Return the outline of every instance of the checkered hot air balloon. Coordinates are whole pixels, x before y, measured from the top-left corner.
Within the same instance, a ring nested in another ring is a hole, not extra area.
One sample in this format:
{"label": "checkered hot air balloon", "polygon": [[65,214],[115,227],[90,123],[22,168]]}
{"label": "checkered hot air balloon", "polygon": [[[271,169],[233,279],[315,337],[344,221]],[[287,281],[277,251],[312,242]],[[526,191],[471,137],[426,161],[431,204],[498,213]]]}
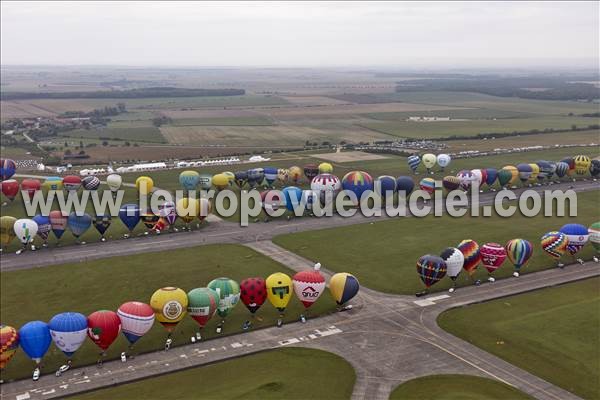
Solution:
{"label": "checkered hot air balloon", "polygon": [[421,279],[427,288],[429,288],[436,283],[442,279],[446,274],[447,270],[447,266],[445,261],[441,257],[433,255],[428,254],[423,256],[419,258],[416,264],[417,273],[418,273]]}
{"label": "checkered hot air balloon", "polygon": [[464,255],[464,263],[463,268],[470,274],[468,275],[473,275],[481,259],[480,250],[478,243],[470,239],[462,240],[457,247]]}
{"label": "checkered hot air balloon", "polygon": [[6,325],[0,324],[0,370],[3,370],[10,361],[15,354],[19,346],[19,335],[16,329],[10,326]]}
{"label": "checkered hot air balloon", "polygon": [[528,240],[518,238],[508,241],[505,247],[509,259],[513,264],[515,268],[515,276],[518,276],[518,273],[523,266],[528,262],[531,257],[533,253],[533,248],[532,244]]}
{"label": "checkered hot air balloon", "polygon": [[547,233],[542,236],[541,241],[541,245],[543,250],[551,257],[556,260],[557,260],[567,252],[568,239],[566,235],[560,232],[556,231],[552,231]]}

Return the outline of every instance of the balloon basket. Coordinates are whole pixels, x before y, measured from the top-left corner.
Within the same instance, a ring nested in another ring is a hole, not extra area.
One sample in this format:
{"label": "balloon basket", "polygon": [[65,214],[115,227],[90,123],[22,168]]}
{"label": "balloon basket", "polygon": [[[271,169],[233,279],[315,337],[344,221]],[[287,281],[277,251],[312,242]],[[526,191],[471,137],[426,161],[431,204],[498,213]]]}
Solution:
{"label": "balloon basket", "polygon": [[280,316],[280,318],[278,318],[277,323],[277,327],[280,328],[283,326],[283,320]]}
{"label": "balloon basket", "polygon": [[427,295],[429,293],[427,289],[425,290],[424,290],[420,292],[415,293],[416,298],[417,297],[421,297]]}

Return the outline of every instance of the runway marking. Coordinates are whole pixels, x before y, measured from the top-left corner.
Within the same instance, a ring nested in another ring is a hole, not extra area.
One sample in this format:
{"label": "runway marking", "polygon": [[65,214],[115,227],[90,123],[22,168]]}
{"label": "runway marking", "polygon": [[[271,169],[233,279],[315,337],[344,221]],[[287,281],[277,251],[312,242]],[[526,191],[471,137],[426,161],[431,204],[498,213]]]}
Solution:
{"label": "runway marking", "polygon": [[46,395],[55,393],[57,391],[54,389],[44,392],[42,392],[42,395]]}
{"label": "runway marking", "polygon": [[18,395],[16,396],[16,400],[26,400],[30,398],[30,396],[28,392],[25,393],[20,395]]}
{"label": "runway marking", "polygon": [[343,332],[342,330],[333,325],[323,330],[315,329],[313,334],[309,334],[308,336],[303,336],[299,338],[295,337],[278,341],[279,346],[284,346],[298,343],[305,340],[311,340],[332,335],[338,334]]}
{"label": "runway marking", "polygon": [[424,307],[434,305],[436,304],[435,301],[442,300],[450,297],[451,296],[443,294],[445,295],[441,295],[420,300],[413,301],[413,303],[419,306]]}

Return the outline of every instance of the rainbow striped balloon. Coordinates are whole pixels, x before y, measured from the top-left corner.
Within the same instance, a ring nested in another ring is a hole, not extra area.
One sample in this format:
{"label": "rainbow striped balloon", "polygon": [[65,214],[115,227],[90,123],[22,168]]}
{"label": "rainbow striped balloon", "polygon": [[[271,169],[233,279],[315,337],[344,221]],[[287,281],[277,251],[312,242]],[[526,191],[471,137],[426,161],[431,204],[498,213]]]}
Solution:
{"label": "rainbow striped balloon", "polygon": [[542,236],[541,241],[541,245],[543,250],[551,257],[555,259],[559,259],[563,255],[565,254],[567,250],[568,240],[565,234],[557,231],[549,232]]}
{"label": "rainbow striped balloon", "polygon": [[481,259],[480,250],[478,243],[470,239],[466,239],[461,242],[457,247],[464,255],[464,263],[463,268],[471,275],[473,274],[479,263]]}
{"label": "rainbow striped balloon", "polygon": [[507,252],[507,256],[513,264],[516,271],[519,271],[523,265],[525,265],[533,254],[533,248],[532,244],[528,240],[518,238],[508,241],[505,247]]}

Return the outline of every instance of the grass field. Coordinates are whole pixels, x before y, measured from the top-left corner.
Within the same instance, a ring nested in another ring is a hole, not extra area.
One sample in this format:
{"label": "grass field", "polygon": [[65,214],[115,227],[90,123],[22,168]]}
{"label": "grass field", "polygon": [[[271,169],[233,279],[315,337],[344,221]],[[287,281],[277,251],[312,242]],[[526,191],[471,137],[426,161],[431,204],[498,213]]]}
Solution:
{"label": "grass field", "polygon": [[506,384],[490,379],[480,377],[465,375],[433,375],[414,379],[403,383],[393,390],[390,396],[390,400],[501,400],[524,400],[532,398],[520,391]]}
{"label": "grass field", "polygon": [[[356,375],[351,365],[339,356],[319,350],[296,348],[285,348],[260,353],[214,364],[98,391],[73,397],[80,400],[150,398],[189,399],[296,399],[309,397],[315,399],[350,399]],[[321,373],[317,374],[307,365],[317,365]]]}
{"label": "grass field", "polygon": [[[206,286],[210,280],[224,275],[239,282],[246,277],[261,276],[265,278],[272,273],[281,271],[293,276],[293,271],[278,263],[246,247],[235,245],[209,245],[169,251],[132,255],[23,271],[5,272],[1,274],[1,300],[0,309],[3,323],[18,327],[31,320],[47,321],[58,312],[77,311],[87,315],[99,309],[115,310],[124,302],[134,300],[149,302],[151,295],[156,289],[167,286],[176,286],[188,291],[196,287]],[[163,348],[167,333],[158,322],[151,331],[135,345],[136,352],[145,352]],[[5,380],[30,375],[34,363],[20,350],[2,375]],[[250,318],[250,314],[243,304],[239,304],[226,319],[224,334],[240,333],[243,321]],[[187,316],[173,332],[174,345],[187,343],[196,330],[197,323]],[[74,356],[74,365],[84,365],[96,362],[99,349],[90,341],[86,341]],[[64,356],[53,344],[44,359],[44,373],[52,372],[66,360]],[[253,321],[256,328],[274,325],[279,312],[267,302],[257,313],[264,321]],[[310,309],[310,317],[335,310],[335,304],[328,292]],[[292,298],[286,311],[286,321],[296,321],[304,308],[296,298]],[[121,334],[108,351],[108,358],[114,358],[128,347],[125,337]],[[203,338],[216,337],[215,328],[220,319],[217,315],[208,324],[203,332]],[[76,278],[77,286],[72,284]]]}
{"label": "grass field", "polygon": [[438,319],[439,325],[451,333],[497,356],[577,395],[589,399],[597,399],[600,395],[600,278],[593,278],[583,281],[545,289],[492,301],[459,308],[445,312]]}
{"label": "grass field", "polygon": [[273,125],[273,121],[266,117],[262,116],[254,116],[250,117],[242,117],[220,118],[187,118],[175,119],[171,125],[176,126],[269,126]]}
{"label": "grass field", "polygon": [[[559,229],[564,223],[577,222],[588,226],[599,219],[597,204],[600,200],[600,191],[578,194],[578,214],[577,218],[536,216],[532,218],[523,217],[518,213],[508,219],[494,215],[490,217],[469,217],[455,218],[445,215],[441,217],[405,218],[327,229],[277,236],[272,240],[279,245],[311,260],[318,260],[324,267],[334,271],[355,273],[367,287],[389,293],[412,294],[425,288],[415,270],[416,259],[425,254],[440,254],[446,247],[455,246],[464,239],[473,239],[479,243],[494,242],[505,244],[509,239],[522,238],[529,240],[534,247],[534,254],[528,264],[521,269],[523,274],[551,267],[556,263],[540,250],[539,239],[546,232]],[[509,277],[514,270],[508,259],[495,273],[495,277]],[[448,289],[451,285],[451,279],[444,279],[430,289],[435,291]],[[456,280],[459,286],[472,284],[465,273]],[[594,249],[589,245],[579,255],[590,260]],[[475,278],[485,279],[488,272],[481,266],[475,274]]]}
{"label": "grass field", "polygon": [[103,140],[101,138],[118,139],[125,141],[146,142],[165,143],[166,141],[164,137],[163,137],[159,128],[152,126],[140,126],[141,122],[129,123],[118,122],[110,125],[113,125],[100,129],[79,129],[70,131],[62,132],[60,136],[78,138],[86,138]]}

